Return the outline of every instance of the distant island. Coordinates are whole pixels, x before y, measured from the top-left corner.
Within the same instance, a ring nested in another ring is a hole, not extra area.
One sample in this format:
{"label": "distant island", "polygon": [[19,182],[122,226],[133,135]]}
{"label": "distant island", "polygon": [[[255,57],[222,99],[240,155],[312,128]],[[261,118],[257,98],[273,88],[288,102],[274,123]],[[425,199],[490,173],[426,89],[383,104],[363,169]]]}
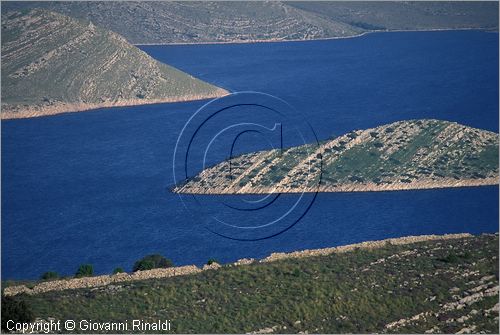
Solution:
{"label": "distant island", "polygon": [[168,1],[124,2],[113,1],[77,2],[33,2],[7,2],[2,4],[3,10],[34,8],[44,8],[87,21],[120,34],[133,44],[149,44],[255,42],[323,39],[358,36],[367,32],[380,31],[460,29],[479,29],[498,30],[498,2],[490,1],[466,2],[418,1],[401,2],[379,1],[363,1],[347,2],[337,1],[313,2],[245,1],[211,2],[176,2]]}
{"label": "distant island", "polygon": [[465,126],[452,122],[428,119],[396,122],[370,129],[353,131],[339,137],[316,144],[307,144],[282,150],[276,149],[245,154],[220,163],[203,171],[172,189],[178,193],[209,194],[253,194],[276,193],[324,192],[379,191],[490,185],[498,184],[499,180],[498,160],[499,156],[499,138],[497,133]]}
{"label": "distant island", "polygon": [[30,117],[54,114],[71,111],[80,111],[94,108],[164,102],[185,101],[217,97],[229,94],[226,90],[212,85],[165,64],[159,62],[131,44],[118,34],[98,27],[93,24],[45,10],[36,9],[29,11],[12,11],[2,15],[2,119]]}

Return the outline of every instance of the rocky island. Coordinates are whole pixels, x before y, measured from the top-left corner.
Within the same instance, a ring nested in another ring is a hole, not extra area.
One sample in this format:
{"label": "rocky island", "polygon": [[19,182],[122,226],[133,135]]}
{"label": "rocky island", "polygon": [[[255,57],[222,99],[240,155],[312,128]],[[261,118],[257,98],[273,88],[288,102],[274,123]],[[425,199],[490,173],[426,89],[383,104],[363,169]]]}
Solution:
{"label": "rocky island", "polygon": [[83,21],[45,10],[36,9],[29,11],[13,11],[2,14],[2,118],[18,118],[54,114],[70,111],[78,111],[102,107],[136,105],[149,103],[183,101],[211,98],[226,95],[227,91],[202,81],[172,67],[157,61],[125,40],[122,36],[96,26],[90,22]]}
{"label": "rocky island", "polygon": [[175,187],[173,192],[182,193],[209,194],[244,194],[324,192],[379,191],[490,185],[498,184],[499,180],[498,162],[499,142],[498,133],[472,128],[453,122],[428,119],[397,122],[365,130],[356,130],[336,138],[315,144],[308,144],[281,150],[276,149],[245,154],[220,163],[203,171],[196,176]]}

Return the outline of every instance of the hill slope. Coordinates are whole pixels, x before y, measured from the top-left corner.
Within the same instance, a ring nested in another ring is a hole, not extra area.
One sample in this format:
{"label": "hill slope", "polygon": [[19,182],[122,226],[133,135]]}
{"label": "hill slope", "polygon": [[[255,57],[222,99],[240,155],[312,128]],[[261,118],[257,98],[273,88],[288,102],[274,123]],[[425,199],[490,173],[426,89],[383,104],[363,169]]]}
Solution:
{"label": "hill slope", "polygon": [[147,103],[192,100],[225,95],[226,91],[199,80],[170,66],[160,63],[126,41],[123,37],[90,24],[55,13],[43,10],[33,10],[28,12],[10,12],[2,16],[2,118],[38,116],[65,111],[80,110],[106,106],[140,104]]}
{"label": "hill slope", "polygon": [[264,151],[242,155],[207,169],[185,183],[176,187],[174,192],[185,193],[216,194],[313,192],[374,191],[467,186],[497,184],[499,176],[498,163],[499,138],[497,133],[467,127],[452,122],[433,120],[412,120],[397,122],[371,129],[354,131],[334,139],[323,142],[319,145],[304,145],[282,150]]}
{"label": "hill slope", "polygon": [[351,2],[319,2],[303,3],[270,1],[266,2],[169,2],[165,1],[149,2],[102,2],[16,2],[3,4],[5,9],[41,7],[86,20],[121,34],[131,43],[140,44],[159,43],[242,42],[288,40],[302,40],[354,36],[366,31],[380,30],[445,29],[468,28],[498,29],[498,3],[494,2]]}
{"label": "hill slope", "polygon": [[[140,332],[132,327],[132,320],[140,319],[150,322],[170,320],[173,333],[246,333],[258,331],[262,333],[435,333],[478,332],[495,333],[498,329],[498,235],[493,235],[470,236],[425,240],[416,243],[400,244],[398,239],[381,243],[375,248],[354,247],[323,254],[304,255],[300,253],[270,261],[264,261],[241,265],[228,264],[219,269],[202,271],[189,275],[139,281],[115,283],[110,285],[11,297],[11,304],[22,300],[33,309],[35,316],[45,320],[52,318],[59,320],[90,320],[94,322],[129,322],[127,332]],[[93,332],[123,332],[94,328]],[[83,329],[76,328],[75,333],[84,333]]]}

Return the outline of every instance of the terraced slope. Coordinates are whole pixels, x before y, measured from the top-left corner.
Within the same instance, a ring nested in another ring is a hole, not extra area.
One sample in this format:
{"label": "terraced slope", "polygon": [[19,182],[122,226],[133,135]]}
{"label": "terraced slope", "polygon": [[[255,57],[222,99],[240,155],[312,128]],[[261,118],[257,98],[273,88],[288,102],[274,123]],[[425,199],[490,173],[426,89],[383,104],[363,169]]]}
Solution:
{"label": "terraced slope", "polygon": [[278,2],[177,2],[164,1],[154,2],[105,2],[56,2],[20,4],[16,7],[36,6],[46,8],[79,18],[91,21],[98,25],[122,34],[129,42],[138,44],[162,43],[239,42],[249,42],[259,40],[280,40],[321,38],[335,36],[351,36],[360,33],[361,29],[342,23],[323,18],[318,15]]}
{"label": "terraced slope", "polygon": [[36,116],[108,106],[191,100],[220,96],[226,94],[224,90],[197,79],[170,66],[160,63],[129,43],[121,35],[97,27],[91,23],[80,21],[60,14],[42,10],[33,10],[28,12],[10,12],[2,16],[2,118],[8,118]]}
{"label": "terraced slope", "polygon": [[498,184],[499,178],[498,162],[499,140],[498,134],[483,130],[468,127],[452,122],[426,119],[422,120],[401,121],[371,129],[354,131],[334,139],[323,142],[318,145],[305,145],[282,150],[264,151],[242,155],[209,168],[175,188],[173,192],[184,193],[213,194],[276,193],[316,192],[375,191],[469,186]]}
{"label": "terraced slope", "polygon": [[123,35],[129,42],[137,44],[164,43],[235,42],[290,40],[302,40],[353,36],[365,32],[377,30],[414,30],[471,28],[498,29],[498,2],[437,2],[433,1],[417,2],[313,2],[302,3],[269,1],[265,2],[171,2],[167,1],[139,2],[98,1],[94,2],[51,2],[10,2],[3,4],[4,9],[29,8],[37,7],[45,8],[78,18],[91,21],[98,25]]}

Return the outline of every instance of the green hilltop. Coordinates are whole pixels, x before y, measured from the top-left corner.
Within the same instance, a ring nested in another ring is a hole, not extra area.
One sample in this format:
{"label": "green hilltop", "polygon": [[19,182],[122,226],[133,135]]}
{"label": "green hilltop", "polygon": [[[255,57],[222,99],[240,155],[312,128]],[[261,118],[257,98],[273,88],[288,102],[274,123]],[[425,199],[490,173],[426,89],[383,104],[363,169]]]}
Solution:
{"label": "green hilltop", "polygon": [[198,175],[177,186],[173,191],[181,193],[221,194],[258,193],[279,193],[367,191],[376,191],[452,187],[488,185],[498,184],[499,136],[495,133],[465,126],[452,122],[428,119],[397,122],[370,129],[353,131],[339,137],[316,144],[310,144],[279,150],[262,151],[242,155],[220,163],[203,171]]}
{"label": "green hilltop", "polygon": [[155,60],[139,49],[129,43],[118,34],[98,27],[93,24],[48,11],[36,9],[29,11],[13,11],[2,14],[2,118],[35,116],[75,110],[83,110],[98,107],[201,99],[225,95],[226,91],[195,78],[190,75]]}

